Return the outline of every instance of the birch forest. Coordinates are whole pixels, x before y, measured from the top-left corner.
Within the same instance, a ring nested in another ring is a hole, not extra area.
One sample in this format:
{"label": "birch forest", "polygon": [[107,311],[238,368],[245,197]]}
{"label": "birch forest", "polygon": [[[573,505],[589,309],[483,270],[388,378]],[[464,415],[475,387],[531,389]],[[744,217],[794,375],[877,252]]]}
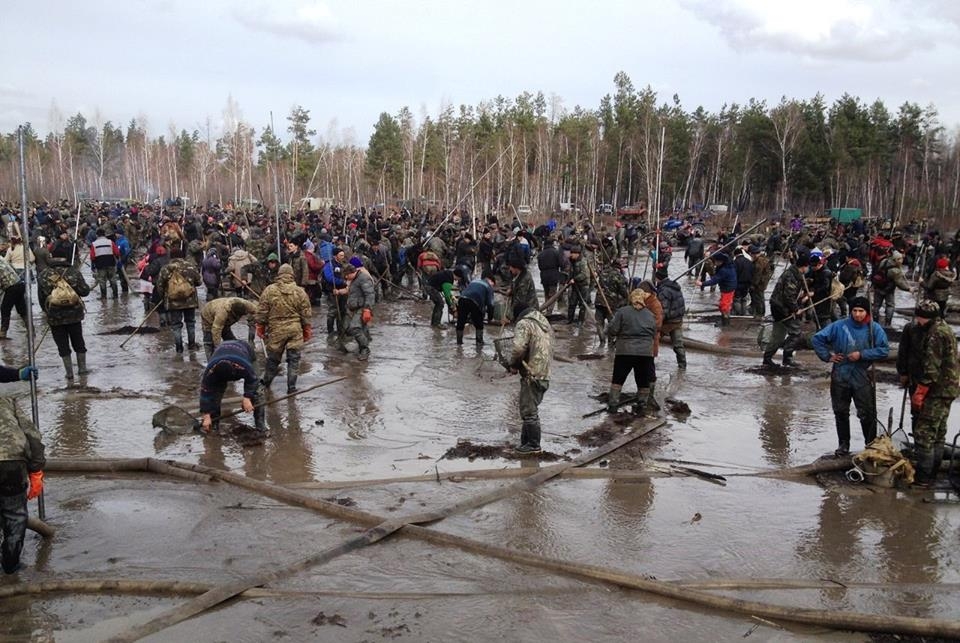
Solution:
{"label": "birch forest", "polygon": [[[565,107],[560,96],[525,92],[514,98],[500,96],[474,105],[446,106],[436,113],[402,107],[396,113],[382,112],[366,145],[332,123],[319,135],[308,106],[296,105],[274,126],[249,121],[231,96],[218,118],[208,117],[204,127],[188,130],[171,124],[163,131],[141,116],[124,125],[112,122],[101,112],[68,116],[51,107],[49,133],[25,129],[26,175],[30,200],[129,199],[142,202],[175,196],[188,197],[195,203],[245,204],[252,200],[295,208],[305,196],[321,197],[344,207],[405,202],[414,209],[427,203],[485,213],[526,204],[540,214],[554,212],[562,201],[590,213],[599,204],[650,204],[664,213],[719,203],[746,214],[780,213],[814,215],[829,207],[860,207],[869,216],[928,219],[955,225],[960,197],[960,132],[940,122],[935,106],[907,102],[896,107],[846,94],[830,104],[820,95],[805,99],[784,97],[774,105],[758,100],[726,104],[717,112],[685,108],[678,96],[660,97],[648,86],[639,90],[625,72],[614,77],[611,90],[594,107]],[[17,202],[19,174],[17,132],[0,135],[0,199]]]}

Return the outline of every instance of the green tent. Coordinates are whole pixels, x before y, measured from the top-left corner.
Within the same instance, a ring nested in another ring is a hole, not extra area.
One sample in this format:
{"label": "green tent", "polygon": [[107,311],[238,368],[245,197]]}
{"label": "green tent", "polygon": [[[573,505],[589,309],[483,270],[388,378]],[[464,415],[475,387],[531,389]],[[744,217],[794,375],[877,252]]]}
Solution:
{"label": "green tent", "polygon": [[826,211],[830,217],[840,223],[848,223],[860,219],[862,216],[862,209],[858,208],[831,208]]}

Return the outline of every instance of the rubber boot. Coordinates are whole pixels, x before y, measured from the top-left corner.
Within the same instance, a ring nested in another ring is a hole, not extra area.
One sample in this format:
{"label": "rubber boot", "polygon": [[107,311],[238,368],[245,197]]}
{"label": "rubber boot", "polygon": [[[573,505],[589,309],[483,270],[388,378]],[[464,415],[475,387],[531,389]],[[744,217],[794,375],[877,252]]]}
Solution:
{"label": "rubber boot", "polygon": [[112,282],[111,285],[111,292],[113,300],[118,298],[118,288],[116,282]]}
{"label": "rubber boot", "polygon": [[65,371],[65,376],[67,380],[73,380],[74,377],[72,355],[64,355],[62,359]]}
{"label": "rubber boot", "polygon": [[934,454],[932,472],[932,478],[936,479],[940,469],[943,459],[944,449],[944,445],[941,443],[934,447]]}
{"label": "rubber boot", "polygon": [[187,325],[187,337],[188,343],[187,348],[190,350],[197,350],[200,348],[196,341],[196,329],[195,325]]}
{"label": "rubber boot", "polygon": [[89,373],[87,366],[86,359],[86,353],[79,353],[79,351],[76,355],[77,367],[77,375],[85,375]]}
{"label": "rubber boot", "polygon": [[265,414],[266,408],[262,405],[255,407],[253,414],[254,416],[255,427],[254,427],[257,432],[265,436],[268,434],[268,429],[265,420]]}
{"label": "rubber boot", "polygon": [[299,350],[287,350],[287,393],[289,394],[297,391],[297,382],[299,371],[301,355]]}
{"label": "rubber boot", "polygon": [[777,366],[773,360],[774,354],[775,356],[775,351],[765,351],[763,355],[763,361],[761,365],[771,367]]}
{"label": "rubber boot", "polygon": [[476,343],[479,347],[480,346],[484,345],[484,332],[482,328],[478,328],[475,333]]}
{"label": "rubber boot", "polygon": [[840,441],[837,448],[833,454],[837,457],[846,457],[850,455],[850,443],[847,441]]}
{"label": "rubber boot", "polygon": [[640,388],[637,393],[637,402],[633,405],[632,410],[635,415],[640,416],[646,415],[647,401],[651,391],[647,388]]}
{"label": "rubber boot", "polygon": [[609,389],[607,401],[607,410],[610,414],[616,412],[618,409],[620,398],[621,386],[611,385]]}
{"label": "rubber boot", "polygon": [[660,406],[655,397],[656,382],[652,382],[649,387],[649,394],[646,400],[646,408],[652,411],[660,411]]}
{"label": "rubber boot", "polygon": [[272,356],[268,356],[266,362],[264,374],[261,381],[266,388],[270,387],[279,370],[279,359]]}
{"label": "rubber boot", "polygon": [[922,448],[916,445],[915,450],[916,461],[915,464],[915,484],[925,486],[932,484],[934,482],[935,474],[934,468],[935,452],[934,448]]}
{"label": "rubber boot", "polygon": [[184,346],[182,338],[178,336],[175,340],[175,349],[176,353],[181,354],[184,352]]}
{"label": "rubber boot", "polygon": [[687,367],[687,362],[685,352],[677,354],[677,364],[679,370],[685,370]]}
{"label": "rubber boot", "polygon": [[797,366],[793,358],[793,354],[792,350],[787,352],[784,352],[782,360],[782,365],[786,367],[792,367]]}
{"label": "rubber boot", "polygon": [[457,345],[461,345],[463,344],[463,340],[464,332],[463,330],[457,330],[456,333],[456,341]]}
{"label": "rubber boot", "polygon": [[8,327],[2,327],[4,328],[0,328],[0,340],[7,339],[8,337],[7,335]]}

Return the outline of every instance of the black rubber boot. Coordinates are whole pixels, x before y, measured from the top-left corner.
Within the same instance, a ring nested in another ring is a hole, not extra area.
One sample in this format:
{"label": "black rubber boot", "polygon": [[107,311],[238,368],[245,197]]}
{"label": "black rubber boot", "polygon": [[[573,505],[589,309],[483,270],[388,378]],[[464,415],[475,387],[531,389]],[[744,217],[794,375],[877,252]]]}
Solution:
{"label": "black rubber boot", "polygon": [[484,345],[484,332],[482,328],[478,328],[475,332],[476,345],[480,346]]}
{"label": "black rubber boot", "polygon": [[775,356],[775,351],[768,351],[764,352],[762,365],[765,366],[772,367],[777,366],[773,360],[774,354]]}
{"label": "black rubber boot", "polygon": [[262,405],[255,408],[253,413],[254,417],[255,427],[254,427],[257,432],[263,434],[264,436],[268,434],[268,429],[265,420],[265,414],[266,408]]}
{"label": "black rubber boot", "polygon": [[301,355],[299,350],[287,350],[287,393],[289,394],[297,391],[297,383],[299,371]]}
{"label": "black rubber boot", "polygon": [[196,341],[196,327],[193,325],[187,325],[187,338],[188,342],[187,347],[190,350],[197,350],[200,348]]}
{"label": "black rubber boot", "polygon": [[67,380],[73,380],[74,378],[72,355],[66,355],[62,357],[62,361],[64,366],[65,372],[65,376]]}
{"label": "black rubber boot", "polygon": [[835,450],[834,455],[837,457],[846,457],[850,455],[850,443],[847,441],[840,441],[837,449]]}
{"label": "black rubber boot", "polygon": [[456,333],[456,342],[458,345],[462,345],[463,343],[464,330],[457,330]]}
{"label": "black rubber boot", "polygon": [[86,359],[86,353],[76,353],[77,367],[77,375],[85,375],[89,373],[87,366]]}
{"label": "black rubber boot", "polygon": [[915,454],[916,458],[915,465],[915,484],[920,485],[928,485],[932,484],[935,478],[935,450],[932,448],[922,448],[915,445]]}
{"label": "black rubber boot", "polygon": [[264,386],[265,387],[269,388],[279,371],[279,359],[272,356],[268,356],[266,362],[265,370],[261,380]]}

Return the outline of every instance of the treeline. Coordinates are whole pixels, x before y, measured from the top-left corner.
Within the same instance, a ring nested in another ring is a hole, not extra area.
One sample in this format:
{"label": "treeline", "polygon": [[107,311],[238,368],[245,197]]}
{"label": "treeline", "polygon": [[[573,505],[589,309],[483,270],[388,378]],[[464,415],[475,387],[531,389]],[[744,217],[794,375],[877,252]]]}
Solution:
{"label": "treeline", "polygon": [[[559,98],[525,92],[514,99],[500,97],[474,106],[446,107],[438,114],[415,118],[410,109],[381,114],[366,148],[334,133],[318,138],[307,108],[292,107],[280,132],[269,126],[257,127],[245,120],[231,97],[216,138],[211,127],[150,134],[143,119],[133,119],[125,128],[79,113],[65,121],[54,112],[52,131],[43,136],[28,128],[26,142],[28,191],[33,198],[124,197],[139,200],[179,195],[201,202],[239,203],[247,198],[296,205],[303,196],[328,197],[345,206],[407,201],[459,204],[473,212],[502,211],[525,203],[540,212],[554,211],[562,201],[591,212],[598,203],[650,203],[652,212],[721,203],[738,212],[815,214],[828,207],[862,207],[867,215],[954,222],[960,199],[960,139],[941,124],[935,107],[905,102],[894,113],[879,99],[869,104],[847,94],[829,105],[820,94],[806,100],[784,98],[774,106],[756,100],[725,106],[717,113],[684,110],[677,95],[664,102],[649,86],[639,91],[623,71],[614,78],[614,91],[601,99],[597,108],[564,109]],[[17,140],[15,132],[0,138],[0,194],[7,200],[18,198]]]}

